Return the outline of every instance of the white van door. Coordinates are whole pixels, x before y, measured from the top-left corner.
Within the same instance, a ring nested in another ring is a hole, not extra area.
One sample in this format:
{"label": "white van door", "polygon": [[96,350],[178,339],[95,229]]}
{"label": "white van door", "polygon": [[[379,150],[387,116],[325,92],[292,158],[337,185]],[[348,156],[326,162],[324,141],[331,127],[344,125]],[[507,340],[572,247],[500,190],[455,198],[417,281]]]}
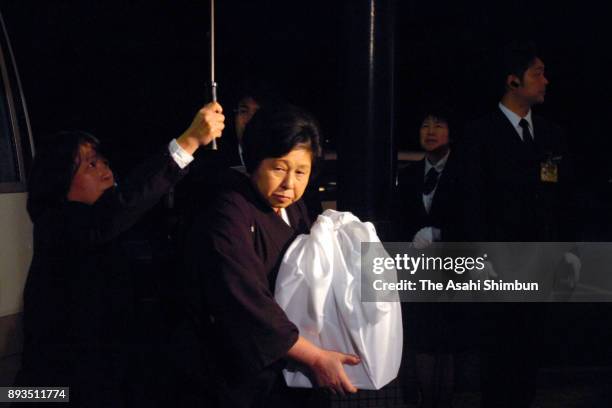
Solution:
{"label": "white van door", "polygon": [[0,374],[0,385],[9,385],[17,368],[21,349],[20,322],[20,313],[22,309],[22,295],[32,254],[32,226],[26,210],[26,173],[33,156],[33,145],[27,111],[17,70],[3,20],[0,14]]}

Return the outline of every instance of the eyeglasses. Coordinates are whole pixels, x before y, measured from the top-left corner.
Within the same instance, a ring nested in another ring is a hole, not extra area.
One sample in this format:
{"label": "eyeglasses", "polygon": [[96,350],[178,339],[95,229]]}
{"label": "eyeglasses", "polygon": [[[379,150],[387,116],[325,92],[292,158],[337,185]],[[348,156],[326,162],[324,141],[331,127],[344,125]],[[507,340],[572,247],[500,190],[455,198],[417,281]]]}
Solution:
{"label": "eyeglasses", "polygon": [[244,115],[249,113],[249,111],[248,107],[240,106],[237,107],[232,109],[232,112],[237,115]]}

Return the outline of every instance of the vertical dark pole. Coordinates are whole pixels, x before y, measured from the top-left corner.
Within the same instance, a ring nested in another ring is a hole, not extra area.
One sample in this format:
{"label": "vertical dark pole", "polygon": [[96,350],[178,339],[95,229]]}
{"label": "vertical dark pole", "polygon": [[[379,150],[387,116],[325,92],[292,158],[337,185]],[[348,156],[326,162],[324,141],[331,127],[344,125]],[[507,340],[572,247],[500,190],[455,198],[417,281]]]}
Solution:
{"label": "vertical dark pole", "polygon": [[[217,84],[215,80],[215,13],[214,0],[210,0],[210,76],[211,80],[210,84],[211,88],[211,102],[217,102]],[[216,139],[217,138],[213,138],[211,144],[211,150],[218,150]]]}
{"label": "vertical dark pole", "polygon": [[393,137],[394,123],[394,78],[395,0],[347,0],[345,4],[345,22],[343,43],[346,45],[345,68],[343,91],[345,98],[343,105],[343,123],[340,137],[338,141],[338,184],[339,188],[338,209],[351,211],[364,220],[375,222],[379,228],[386,229],[389,220],[390,204],[394,178],[395,152]]}

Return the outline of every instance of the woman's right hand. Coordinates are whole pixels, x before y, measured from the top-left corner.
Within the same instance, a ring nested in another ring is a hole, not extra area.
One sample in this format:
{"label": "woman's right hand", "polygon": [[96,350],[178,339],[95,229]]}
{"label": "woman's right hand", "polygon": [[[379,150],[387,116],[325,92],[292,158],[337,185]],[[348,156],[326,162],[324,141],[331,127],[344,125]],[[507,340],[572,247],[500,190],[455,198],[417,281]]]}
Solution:
{"label": "woman's right hand", "polygon": [[297,341],[288,352],[287,356],[309,367],[319,387],[327,388],[334,393],[338,393],[344,395],[346,392],[353,393],[357,392],[357,388],[353,386],[347,376],[343,364],[354,365],[361,363],[359,357],[355,355],[351,355],[319,348],[300,335]]}
{"label": "woman's right hand", "polygon": [[178,144],[186,151],[190,154],[194,153],[200,145],[205,145],[209,143],[215,138],[220,137],[225,126],[224,121],[225,119],[221,105],[216,102],[210,102],[197,112],[190,126],[177,140]]}

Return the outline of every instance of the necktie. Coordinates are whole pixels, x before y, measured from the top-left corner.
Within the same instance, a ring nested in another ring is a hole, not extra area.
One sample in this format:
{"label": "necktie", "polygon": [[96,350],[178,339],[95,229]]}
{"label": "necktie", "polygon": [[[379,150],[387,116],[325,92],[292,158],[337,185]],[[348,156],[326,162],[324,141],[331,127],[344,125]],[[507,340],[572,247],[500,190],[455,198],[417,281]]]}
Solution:
{"label": "necktie", "polygon": [[519,125],[522,129],[522,131],[523,141],[526,146],[532,150],[535,150],[535,143],[532,135],[529,128],[529,123],[524,118],[520,120]]}
{"label": "necktie", "polygon": [[427,173],[423,187],[423,194],[426,195],[430,194],[434,189],[436,186],[438,179],[439,174],[436,170],[436,169],[432,167]]}

